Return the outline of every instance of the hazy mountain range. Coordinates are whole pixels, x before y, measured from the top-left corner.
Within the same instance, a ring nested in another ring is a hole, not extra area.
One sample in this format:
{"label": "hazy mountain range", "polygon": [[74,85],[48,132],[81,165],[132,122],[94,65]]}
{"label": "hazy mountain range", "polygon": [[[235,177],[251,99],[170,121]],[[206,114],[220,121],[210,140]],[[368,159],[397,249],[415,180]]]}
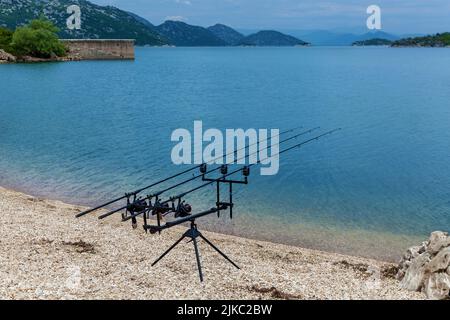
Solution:
{"label": "hazy mountain range", "polygon": [[[187,46],[233,46],[237,45],[264,46],[291,46],[312,44],[313,45],[350,45],[355,42],[373,39],[383,39],[394,41],[407,36],[398,36],[380,31],[358,34],[339,31],[313,30],[304,31],[294,30],[280,30],[284,33],[272,30],[241,32],[223,24],[219,24],[206,28],[199,26],[194,26],[178,21],[167,21],[157,26],[134,13],[127,12],[111,6],[99,6],[85,0],[0,0],[0,26],[14,29],[43,14],[57,25],[60,29],[60,38],[102,38],[106,39],[119,38],[127,38],[136,39],[136,45],[164,45]],[[74,3],[82,8],[82,30],[69,30],[66,26],[67,13],[66,8]]]}

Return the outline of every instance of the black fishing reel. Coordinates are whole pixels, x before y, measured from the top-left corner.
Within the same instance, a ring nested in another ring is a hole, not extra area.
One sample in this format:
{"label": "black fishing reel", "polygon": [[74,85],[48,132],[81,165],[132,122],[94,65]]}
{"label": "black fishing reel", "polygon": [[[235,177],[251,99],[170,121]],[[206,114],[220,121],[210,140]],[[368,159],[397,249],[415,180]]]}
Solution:
{"label": "black fishing reel", "polygon": [[168,213],[174,209],[167,203],[164,204],[156,203],[152,211],[152,215],[155,215],[164,216]]}
{"label": "black fishing reel", "polygon": [[186,217],[190,215],[192,210],[192,208],[190,204],[185,203],[185,201],[180,201],[182,202],[179,202],[175,211],[175,218],[184,217]]}
{"label": "black fishing reel", "polygon": [[148,208],[148,203],[145,201],[147,200],[139,199],[129,205],[128,210],[128,212],[134,215],[137,214],[139,214],[147,210]]}
{"label": "black fishing reel", "polygon": [[228,166],[226,165],[221,165],[220,169],[220,173],[223,175],[226,175],[228,172]]}
{"label": "black fishing reel", "polygon": [[242,173],[244,177],[248,177],[250,174],[250,167],[248,166],[244,166],[242,169]]}
{"label": "black fishing reel", "polygon": [[139,198],[137,200],[135,194],[128,194],[127,197],[127,208],[125,212],[126,213],[122,213],[122,220],[126,219],[129,215],[132,216],[132,228],[135,229],[137,228],[137,220],[135,216],[139,215],[140,214],[146,214],[147,209],[151,206],[151,202],[147,203],[147,201]]}
{"label": "black fishing reel", "polygon": [[205,174],[207,171],[207,165],[208,164],[204,163],[200,165],[200,173]]}

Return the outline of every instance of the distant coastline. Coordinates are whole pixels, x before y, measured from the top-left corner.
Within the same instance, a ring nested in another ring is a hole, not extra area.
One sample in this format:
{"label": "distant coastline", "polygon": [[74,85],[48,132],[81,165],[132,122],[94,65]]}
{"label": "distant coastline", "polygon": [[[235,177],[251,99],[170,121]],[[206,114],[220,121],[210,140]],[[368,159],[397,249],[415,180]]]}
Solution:
{"label": "distant coastline", "polygon": [[351,46],[379,46],[402,47],[416,47],[439,48],[446,48],[450,47],[450,33],[445,33],[420,37],[413,37],[392,41],[391,40],[378,38],[354,42]]}
{"label": "distant coastline", "polygon": [[423,37],[419,37],[409,38],[398,40],[393,42],[391,46],[394,47],[429,47],[442,48],[446,48],[450,47],[450,31],[445,33],[438,33],[434,35],[431,35]]}

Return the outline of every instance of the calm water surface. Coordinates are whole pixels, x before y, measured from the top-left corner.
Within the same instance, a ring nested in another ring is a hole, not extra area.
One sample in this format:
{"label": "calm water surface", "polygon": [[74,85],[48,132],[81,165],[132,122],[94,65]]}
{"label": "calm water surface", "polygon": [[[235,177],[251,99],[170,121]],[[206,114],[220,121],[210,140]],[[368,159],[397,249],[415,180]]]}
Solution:
{"label": "calm water surface", "polygon": [[[342,131],[316,143],[282,156],[280,174],[272,177],[252,176],[250,185],[237,187],[235,219],[209,217],[201,223],[207,229],[262,239],[387,259],[396,259],[405,247],[421,240],[432,230],[450,230],[450,49],[338,48],[138,48],[136,62],[106,61],[0,66],[0,185],[69,202],[92,205],[181,170],[170,161],[171,131],[177,128],[192,129],[194,119],[203,120],[204,127],[231,128],[278,128],[285,130],[297,126],[330,128],[343,127]],[[196,211],[214,206],[214,195],[206,190],[190,197]],[[171,196],[184,190],[178,188]]]}

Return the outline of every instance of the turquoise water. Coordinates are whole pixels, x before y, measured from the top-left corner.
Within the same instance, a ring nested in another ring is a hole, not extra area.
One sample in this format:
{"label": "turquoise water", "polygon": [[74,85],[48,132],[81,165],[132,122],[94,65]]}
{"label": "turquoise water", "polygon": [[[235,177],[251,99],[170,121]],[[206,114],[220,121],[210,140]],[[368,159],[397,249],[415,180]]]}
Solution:
{"label": "turquoise water", "polygon": [[[272,177],[252,176],[250,185],[236,188],[235,219],[207,217],[202,224],[206,229],[309,247],[395,260],[405,247],[418,241],[436,229],[448,231],[450,224],[450,49],[336,48],[137,48],[137,61],[104,61],[0,66],[0,185],[69,202],[92,205],[181,170],[170,162],[171,132],[177,128],[192,129],[194,120],[203,120],[204,127],[231,128],[278,128],[285,130],[296,126],[332,128],[340,126],[343,130],[303,149],[282,156],[280,174]],[[215,201],[213,194],[206,190],[190,197],[196,211],[211,207]],[[171,195],[181,192],[178,188]]]}

